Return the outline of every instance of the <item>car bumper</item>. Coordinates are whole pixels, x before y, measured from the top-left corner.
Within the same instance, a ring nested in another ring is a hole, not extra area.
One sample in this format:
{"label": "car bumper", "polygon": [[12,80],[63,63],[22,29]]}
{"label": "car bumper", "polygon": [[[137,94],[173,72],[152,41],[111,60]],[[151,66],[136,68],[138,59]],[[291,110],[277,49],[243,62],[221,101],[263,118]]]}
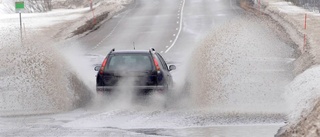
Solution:
{"label": "car bumper", "polygon": [[[132,89],[135,91],[149,91],[153,90],[158,91],[165,91],[166,89],[166,87],[164,86],[134,86]],[[113,91],[118,89],[116,88],[120,88],[119,87],[111,86],[97,86],[96,89],[97,91],[104,92]]]}

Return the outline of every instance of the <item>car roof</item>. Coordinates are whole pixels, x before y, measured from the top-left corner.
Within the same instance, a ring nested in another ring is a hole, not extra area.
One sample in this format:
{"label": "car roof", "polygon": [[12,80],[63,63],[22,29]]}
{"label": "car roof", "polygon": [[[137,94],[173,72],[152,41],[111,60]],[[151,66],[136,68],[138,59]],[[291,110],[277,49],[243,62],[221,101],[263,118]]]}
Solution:
{"label": "car roof", "polygon": [[117,51],[117,50],[110,53],[111,54],[149,54],[150,53],[149,50],[119,50]]}

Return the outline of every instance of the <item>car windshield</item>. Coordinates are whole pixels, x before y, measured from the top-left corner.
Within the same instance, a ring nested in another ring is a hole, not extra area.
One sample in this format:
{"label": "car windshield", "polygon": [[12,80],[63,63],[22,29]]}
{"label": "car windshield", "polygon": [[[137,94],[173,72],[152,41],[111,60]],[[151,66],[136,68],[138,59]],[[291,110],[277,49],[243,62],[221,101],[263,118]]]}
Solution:
{"label": "car windshield", "polygon": [[108,65],[106,68],[106,70],[111,71],[148,71],[152,70],[152,64],[150,56],[147,54],[117,54],[110,57]]}

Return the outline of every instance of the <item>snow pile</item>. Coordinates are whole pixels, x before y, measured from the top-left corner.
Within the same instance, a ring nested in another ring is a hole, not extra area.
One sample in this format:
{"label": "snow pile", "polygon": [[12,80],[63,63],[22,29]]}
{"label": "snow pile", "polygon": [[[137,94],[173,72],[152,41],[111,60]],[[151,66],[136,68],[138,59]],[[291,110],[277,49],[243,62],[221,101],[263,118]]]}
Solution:
{"label": "snow pile", "polygon": [[[320,32],[320,25],[319,27],[320,18],[319,14],[313,13],[299,7],[294,6],[292,3],[279,0],[262,1],[263,8],[262,11],[270,16],[281,24],[286,30],[288,34],[290,34],[291,38],[297,45],[296,49],[300,56],[295,60],[294,73],[297,75],[293,82],[288,85],[285,95],[284,95],[288,103],[291,112],[289,116],[289,123],[286,127],[282,128],[278,134],[280,136],[318,136],[317,132],[320,127],[318,122],[320,103],[319,105],[320,95],[320,84],[319,86],[320,79],[319,75],[320,69],[318,65],[320,62],[320,40],[318,36]],[[304,29],[305,15],[307,13],[307,30]],[[304,35],[306,35],[307,43],[305,47],[304,40]]]}
{"label": "snow pile", "polygon": [[[71,26],[72,21],[81,19],[82,15],[87,12],[87,9],[79,9],[75,10],[55,10],[51,12],[45,13],[26,13],[22,14],[23,31],[22,32],[24,40],[29,40],[34,38],[34,34],[48,32],[44,37],[48,39],[55,36],[63,27],[64,31],[66,26],[67,25]],[[1,40],[0,41],[0,50],[2,47],[16,45],[20,44],[20,33],[19,14],[4,14],[0,16],[0,31],[1,29],[0,36]]]}
{"label": "snow pile", "polygon": [[[72,9],[79,8],[90,7],[91,0],[53,0],[52,3],[53,9]],[[120,5],[124,5],[129,4],[134,0],[92,0],[92,4],[95,5],[101,3],[107,3],[109,5],[113,5],[115,4]]]}
{"label": "snow pile", "polygon": [[320,80],[320,66],[316,66],[306,70],[306,71],[296,77],[287,87],[285,95],[287,102],[292,113],[289,114],[290,121],[294,121],[299,120],[300,117],[306,117],[314,106],[316,102],[315,99],[319,97],[320,97],[320,88],[319,84]]}
{"label": "snow pile", "polygon": [[[99,24],[103,23],[103,21],[111,19],[114,15],[120,12],[124,9],[126,8],[127,4],[129,4],[134,1],[132,0],[104,0],[106,1],[101,1],[101,2],[94,6],[94,11],[89,10],[89,8],[84,8],[86,9],[86,13],[82,15],[82,16],[79,20],[75,21],[70,24],[59,24],[64,26],[63,29],[59,30],[59,31],[55,37],[59,37],[63,39],[60,40],[63,40],[75,36],[73,35],[78,35],[75,30],[79,30],[80,29],[84,26],[89,24],[92,25],[96,25],[93,27],[99,26]],[[88,32],[88,30],[85,31]],[[94,17],[93,15],[94,12]],[[83,27],[86,28],[88,27]]]}
{"label": "snow pile", "polygon": [[[317,25],[320,20],[320,16],[316,14],[295,6],[290,3],[284,2],[274,2],[270,1],[264,3],[265,7],[264,12],[272,16],[276,20],[284,26],[294,42],[298,45],[297,49],[301,55],[297,60],[295,64],[295,74],[299,74],[311,66],[320,63],[320,53],[318,52],[320,49],[319,45],[320,41],[317,36],[320,31],[320,27]],[[307,13],[307,30],[304,29],[305,15]],[[307,42],[306,48],[304,47],[304,34],[306,34]]]}
{"label": "snow pile", "polygon": [[[92,20],[95,17],[97,18],[101,16],[107,15],[106,20],[110,19],[116,14],[124,9],[126,5],[133,0],[125,0],[121,1],[117,0],[110,0],[112,1],[98,3],[98,4],[94,6],[94,12],[95,16],[94,16],[89,7],[85,8],[73,9],[57,9],[49,12],[43,13],[22,13],[23,32],[24,38],[29,38],[28,36],[35,32],[32,31],[48,31],[47,37],[51,37],[58,41],[64,40],[74,36],[72,32],[83,25],[88,21]],[[0,41],[0,43],[5,42],[8,44],[8,42],[12,42],[19,37],[19,14],[2,14],[1,13],[0,20],[0,26],[1,34],[0,32],[1,39],[6,39]],[[5,45],[6,44],[0,44],[0,48]]]}
{"label": "snow pile", "polygon": [[[22,12],[26,13],[43,12],[49,11],[52,9],[72,9],[81,8],[90,7],[90,0],[52,0],[51,2],[48,0],[49,1],[39,0],[24,0],[25,4],[25,10]],[[11,0],[0,0],[0,14],[15,13],[15,1]],[[93,5],[96,5],[100,3],[106,3],[110,5],[124,5],[129,4],[134,0],[93,0]]]}
{"label": "snow pile", "polygon": [[[306,73],[302,73],[306,70],[317,63],[320,57],[316,51],[319,51],[318,47],[314,40],[318,40],[317,39],[314,34],[316,32],[315,29],[319,29],[318,31],[320,32],[320,28],[316,28],[307,30],[308,31],[304,30],[304,21],[306,10],[295,6],[289,3],[285,2],[281,2],[271,3],[266,7],[265,12],[270,15],[281,24],[285,27],[287,31],[290,35],[292,40],[296,43],[297,47],[296,48],[300,56],[296,60],[294,64],[294,74],[303,76],[308,74]],[[311,106],[306,109],[301,109],[306,107],[305,105],[311,103],[318,96],[305,96],[307,95],[304,91],[305,89],[301,91],[295,89],[301,89],[300,84],[294,83],[300,80],[301,81],[305,81],[307,85],[313,83],[312,79],[305,79],[306,77],[300,79],[297,77],[295,81],[289,86],[286,92],[285,96],[291,109],[292,114],[290,116],[290,121],[294,121],[299,118],[302,112],[312,108]],[[308,46],[304,47],[304,34],[307,34],[307,45]],[[308,24],[314,24],[310,22],[314,15],[312,13],[308,12],[310,14]],[[307,26],[311,28],[315,26]],[[305,101],[308,103],[301,103]]]}

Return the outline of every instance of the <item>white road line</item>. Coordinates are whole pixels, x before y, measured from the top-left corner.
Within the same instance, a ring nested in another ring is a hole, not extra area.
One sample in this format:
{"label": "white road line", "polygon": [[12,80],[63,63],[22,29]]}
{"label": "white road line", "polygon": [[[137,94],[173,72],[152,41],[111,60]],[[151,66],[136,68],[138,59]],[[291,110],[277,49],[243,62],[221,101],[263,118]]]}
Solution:
{"label": "white road line", "polygon": [[167,49],[169,46],[166,46]]}
{"label": "white road line", "polygon": [[179,21],[177,21],[177,24],[179,24]]}
{"label": "white road line", "polygon": [[174,46],[177,40],[178,39],[182,29],[182,27],[183,23],[182,25],[183,17],[183,13],[185,4],[185,0],[183,0],[182,2],[181,0],[181,4],[183,1],[182,9],[181,7],[180,21],[179,30],[175,38],[175,39],[172,44],[165,52],[166,53]]}
{"label": "white road line", "polygon": [[173,34],[173,36],[176,36],[176,34]]}
{"label": "white road line", "polygon": [[[130,10],[129,10],[127,11],[126,11],[125,15],[121,17],[122,18],[118,21],[116,25],[108,35],[103,39],[94,47],[91,49],[95,49],[101,45],[103,41],[104,41],[112,35],[119,25],[125,16],[126,17],[130,12]],[[136,8],[137,4],[136,2],[135,5],[133,8],[134,10]]]}
{"label": "white road line", "polygon": [[174,40],[170,40],[170,43],[174,42],[172,41]]}
{"label": "white road line", "polygon": [[163,51],[159,52],[162,53],[163,53]]}

